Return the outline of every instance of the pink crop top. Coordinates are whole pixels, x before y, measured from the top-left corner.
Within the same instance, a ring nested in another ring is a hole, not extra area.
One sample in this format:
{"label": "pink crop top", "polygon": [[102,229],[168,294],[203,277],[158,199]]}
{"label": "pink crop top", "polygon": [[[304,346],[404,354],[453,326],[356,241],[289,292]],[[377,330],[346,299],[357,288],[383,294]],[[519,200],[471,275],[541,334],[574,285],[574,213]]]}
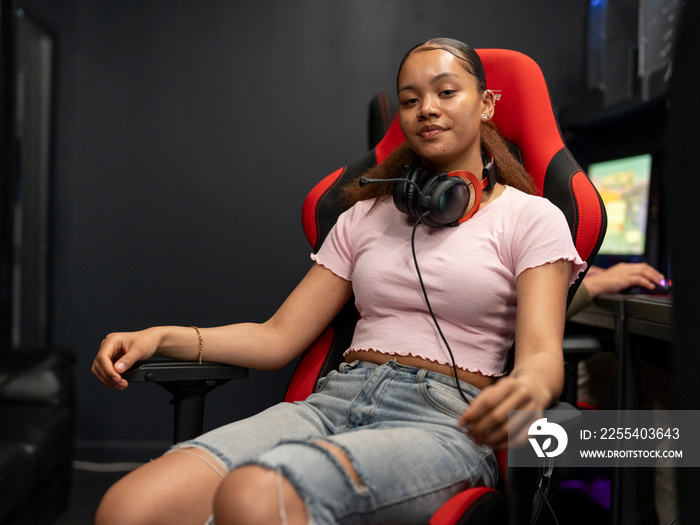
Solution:
{"label": "pink crop top", "polygon": [[[431,304],[459,368],[499,377],[504,371],[508,352],[514,340],[516,305],[515,279],[526,269],[563,259],[572,262],[571,283],[585,267],[574,247],[566,221],[561,211],[546,199],[529,195],[508,186],[500,196],[458,227],[432,228],[420,224],[416,233],[416,255]],[[389,198],[368,213],[375,200],[360,201],[341,215],[317,254],[312,254],[312,259],[342,278],[352,281],[356,305],[360,315],[349,350],[372,350],[391,355],[414,356],[443,364],[452,363],[427,309],[411,254],[411,233],[413,225],[395,207]]]}

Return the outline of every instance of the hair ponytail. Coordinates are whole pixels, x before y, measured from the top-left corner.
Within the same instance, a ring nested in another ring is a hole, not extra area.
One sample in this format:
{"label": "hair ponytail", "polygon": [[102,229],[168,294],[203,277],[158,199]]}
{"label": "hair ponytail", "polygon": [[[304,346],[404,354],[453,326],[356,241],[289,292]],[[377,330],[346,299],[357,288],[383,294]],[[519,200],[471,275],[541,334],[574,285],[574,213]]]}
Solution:
{"label": "hair ponytail", "polygon": [[494,164],[496,171],[497,181],[502,184],[512,186],[519,190],[532,195],[537,195],[538,191],[532,179],[515,155],[495,124],[491,121],[482,123],[481,130],[481,147],[483,151],[491,155],[494,159]]}
{"label": "hair ponytail", "polygon": [[392,195],[394,185],[389,183],[383,184],[369,184],[363,187],[359,186],[359,179],[363,176],[373,179],[387,179],[400,177],[406,165],[414,166],[420,164],[420,158],[404,142],[391,152],[384,161],[364,173],[360,174],[356,179],[344,188],[341,199],[348,207],[361,200],[376,198],[378,202]]}

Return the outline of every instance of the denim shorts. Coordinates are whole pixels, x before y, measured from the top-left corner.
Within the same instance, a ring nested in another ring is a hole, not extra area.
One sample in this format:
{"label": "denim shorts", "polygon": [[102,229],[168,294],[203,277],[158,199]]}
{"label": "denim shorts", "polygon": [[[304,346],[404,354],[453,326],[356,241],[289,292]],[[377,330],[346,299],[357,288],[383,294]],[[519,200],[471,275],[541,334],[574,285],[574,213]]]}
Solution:
{"label": "denim shorts", "polygon": [[[431,515],[453,495],[470,486],[493,486],[497,480],[497,464],[492,448],[476,445],[457,424],[457,419],[468,406],[455,388],[454,379],[445,375],[388,361],[385,365],[357,361],[346,363],[320,380],[316,391],[303,402],[283,403],[272,407],[253,417],[224,426],[175,447],[196,447],[207,451],[228,471],[246,465],[258,465],[277,471],[289,480],[304,500],[314,524],[427,523]],[[362,482],[356,483],[328,449],[317,443],[328,442],[346,454]],[[468,399],[473,399],[481,390],[462,381],[461,386]]]}

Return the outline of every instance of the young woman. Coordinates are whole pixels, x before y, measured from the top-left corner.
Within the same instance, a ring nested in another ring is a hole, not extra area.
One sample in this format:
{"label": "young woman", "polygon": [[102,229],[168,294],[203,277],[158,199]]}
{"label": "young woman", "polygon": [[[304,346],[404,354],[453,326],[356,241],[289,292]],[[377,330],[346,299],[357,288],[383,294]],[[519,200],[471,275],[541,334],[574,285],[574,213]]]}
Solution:
{"label": "young woman", "polygon": [[[467,182],[474,173],[483,178],[485,154],[491,155],[497,182],[484,190],[473,215],[457,227],[416,226],[414,246],[431,306],[452,352],[451,357],[428,310],[412,259],[411,237],[416,225],[396,209],[391,198],[392,184],[375,184],[350,193],[356,204],[343,214],[316,255],[312,268],[271,319],[261,324],[237,324],[215,328],[157,327],[134,333],[109,334],[100,347],[92,371],[104,385],[122,389],[128,385],[120,375],[136,361],[156,354],[191,361],[202,350],[206,360],[271,370],[286,365],[307,347],[354,293],[361,316],[343,366],[320,381],[316,392],[302,403],[277,405],[252,418],[236,422],[174,447],[169,453],[126,476],[107,492],[98,510],[97,523],[204,523],[211,514],[216,523],[424,523],[448,498],[470,485],[494,485],[498,474],[492,449],[506,446],[508,409],[544,409],[558,396],[563,384],[562,340],[568,287],[585,265],[577,256],[563,215],[550,202],[532,195],[532,184],[490,121],[496,109],[478,56],[468,45],[449,39],[435,39],[411,48],[400,65],[397,81],[400,125],[407,141],[368,177],[400,177],[404,164],[420,165],[433,172],[455,172]],[[506,355],[515,337],[514,370],[503,378]]]}

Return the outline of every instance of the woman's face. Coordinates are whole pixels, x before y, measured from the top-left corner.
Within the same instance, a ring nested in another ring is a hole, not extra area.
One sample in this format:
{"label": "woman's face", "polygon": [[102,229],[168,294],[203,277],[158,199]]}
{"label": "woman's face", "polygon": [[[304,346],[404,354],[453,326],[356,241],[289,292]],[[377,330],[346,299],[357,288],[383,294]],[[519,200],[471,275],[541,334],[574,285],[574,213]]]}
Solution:
{"label": "woman's face", "polygon": [[458,59],[449,52],[440,49],[414,52],[406,59],[398,77],[399,121],[408,146],[421,157],[423,164],[434,171],[468,170],[474,173],[480,173],[482,164],[480,152],[480,128],[483,115],[492,115],[494,110],[493,98],[489,92],[479,93],[477,79],[465,70]]}

